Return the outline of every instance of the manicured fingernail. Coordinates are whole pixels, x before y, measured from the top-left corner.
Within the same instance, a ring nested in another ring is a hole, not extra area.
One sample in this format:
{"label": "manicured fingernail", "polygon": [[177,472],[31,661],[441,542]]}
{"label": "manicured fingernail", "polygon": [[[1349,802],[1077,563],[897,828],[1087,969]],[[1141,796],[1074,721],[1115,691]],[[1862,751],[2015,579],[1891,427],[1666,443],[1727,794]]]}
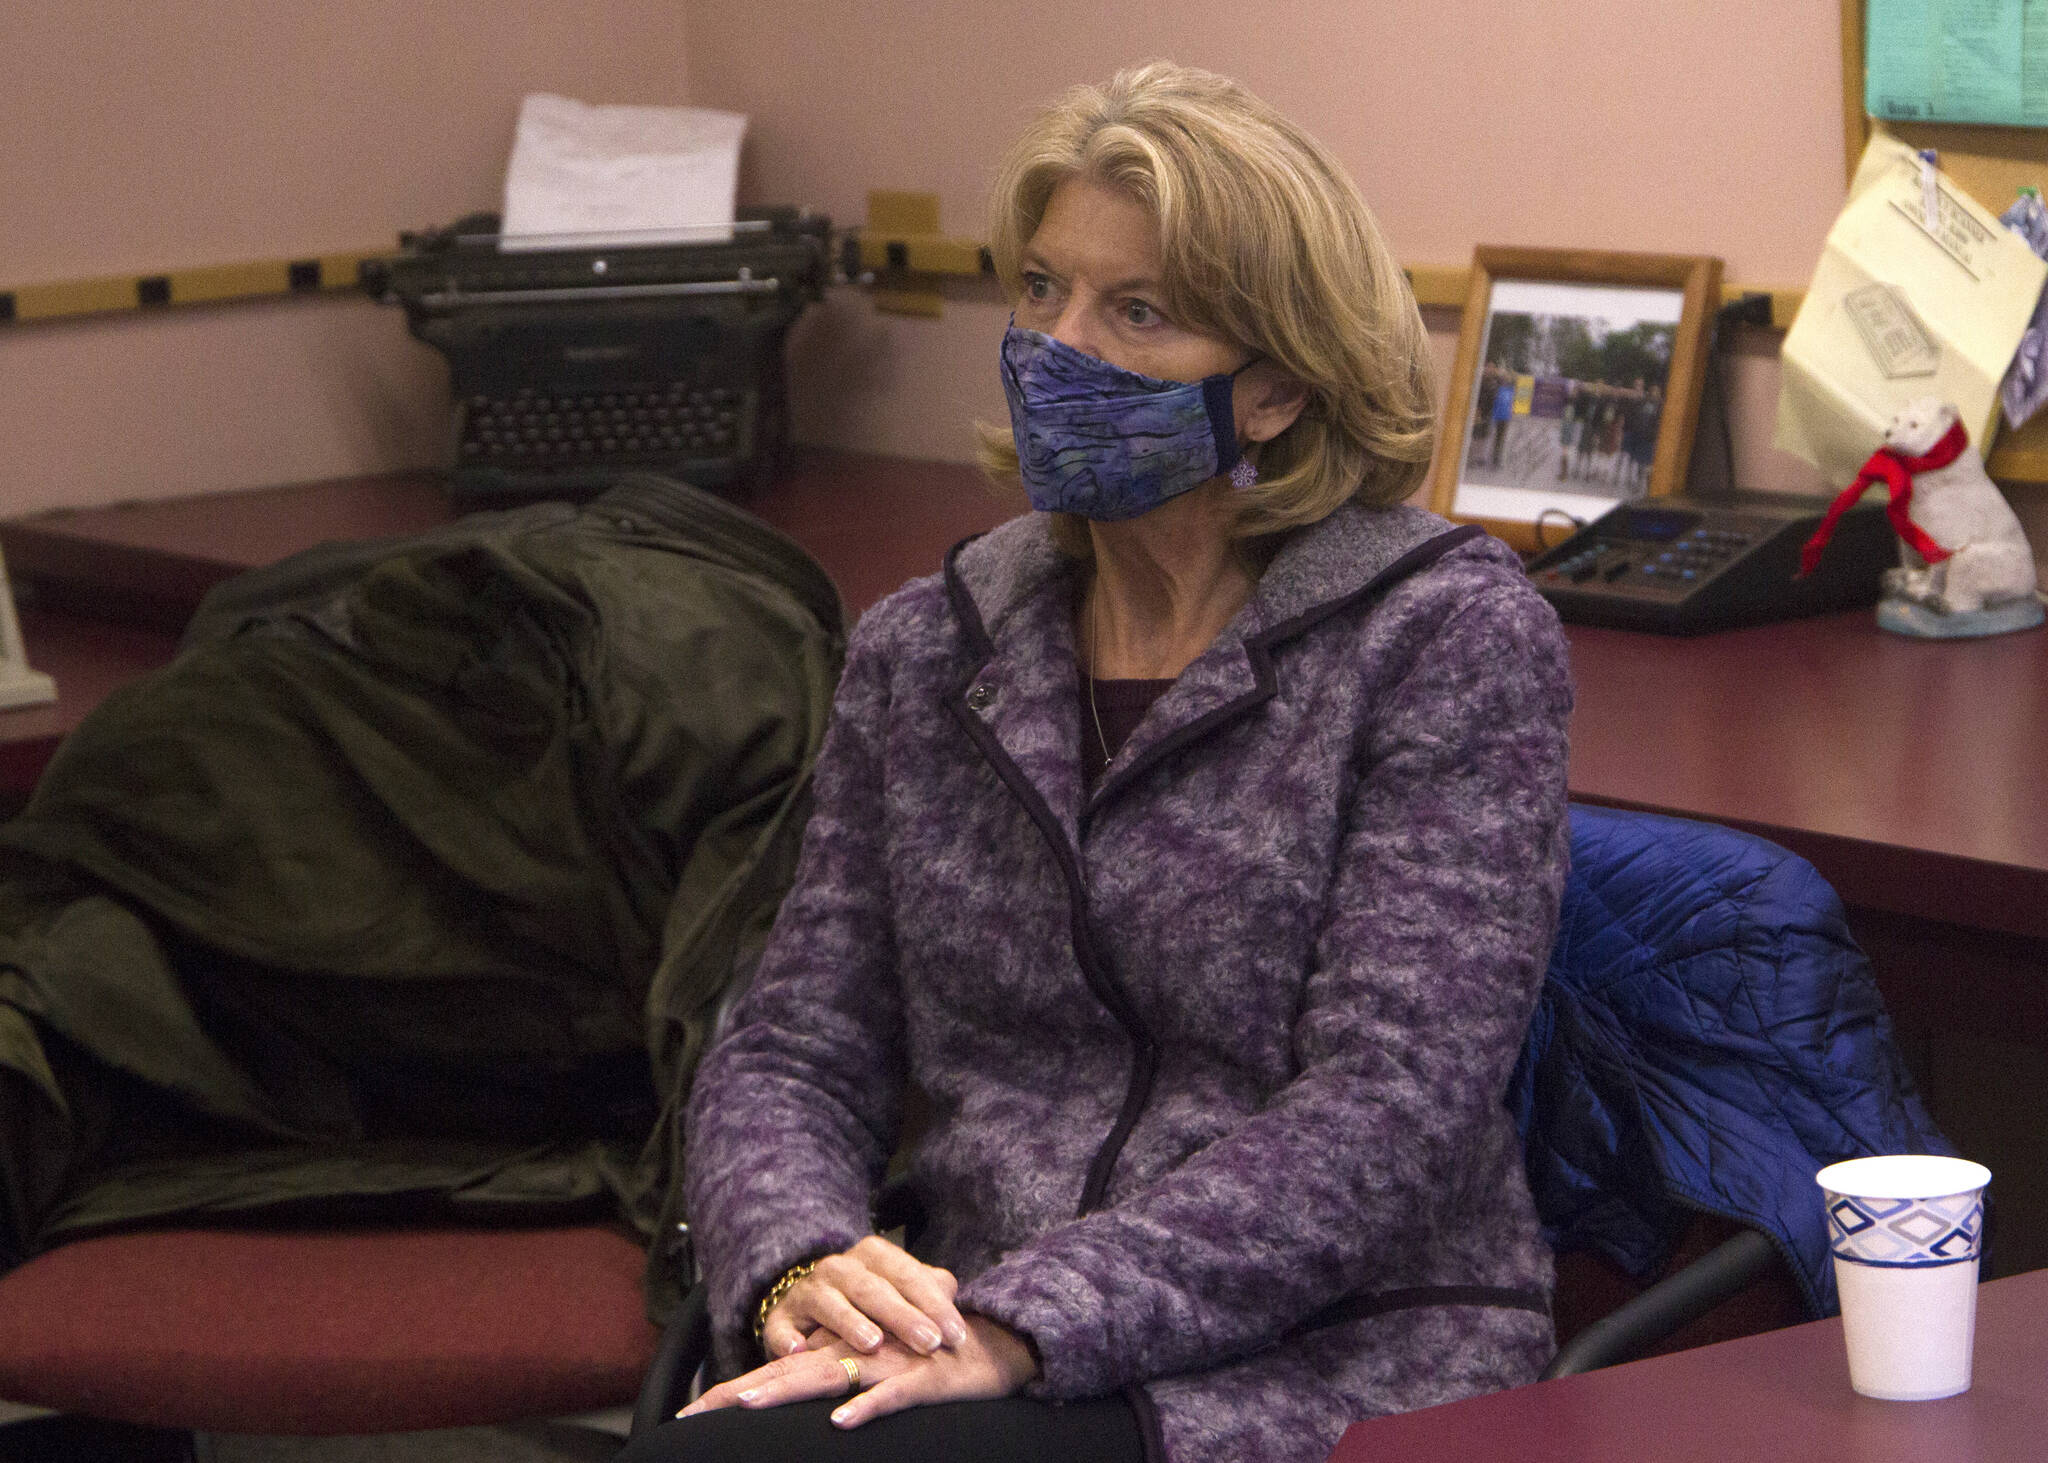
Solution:
{"label": "manicured fingernail", "polygon": [[950,1344],[957,1347],[965,1344],[968,1339],[968,1332],[963,1323],[957,1320],[949,1320],[944,1325],[944,1333],[947,1340]]}
{"label": "manicured fingernail", "polygon": [[853,1413],[851,1407],[843,1407],[832,1412],[830,1420],[835,1424],[843,1427],[849,1425],[853,1419]]}
{"label": "manicured fingernail", "polygon": [[883,1333],[878,1329],[871,1327],[864,1327],[859,1330],[857,1340],[859,1345],[865,1350],[874,1348],[880,1345],[883,1339]]}
{"label": "manicured fingernail", "polygon": [[750,1389],[737,1393],[737,1400],[743,1403],[750,1404],[759,1398],[759,1389]]}
{"label": "manicured fingernail", "polygon": [[930,1328],[918,1328],[912,1335],[913,1343],[920,1352],[928,1354],[939,1348],[942,1343],[942,1338],[939,1332]]}

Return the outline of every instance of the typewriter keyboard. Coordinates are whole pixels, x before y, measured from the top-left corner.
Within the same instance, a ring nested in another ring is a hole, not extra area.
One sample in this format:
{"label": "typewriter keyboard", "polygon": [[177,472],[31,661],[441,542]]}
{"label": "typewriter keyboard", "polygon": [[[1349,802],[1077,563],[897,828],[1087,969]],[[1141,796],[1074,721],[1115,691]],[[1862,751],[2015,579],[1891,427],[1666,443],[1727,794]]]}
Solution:
{"label": "typewriter keyboard", "polygon": [[680,383],[655,383],[570,392],[524,387],[507,396],[474,395],[463,400],[458,429],[458,467],[545,470],[582,464],[734,458],[746,450],[743,393],[730,387]]}

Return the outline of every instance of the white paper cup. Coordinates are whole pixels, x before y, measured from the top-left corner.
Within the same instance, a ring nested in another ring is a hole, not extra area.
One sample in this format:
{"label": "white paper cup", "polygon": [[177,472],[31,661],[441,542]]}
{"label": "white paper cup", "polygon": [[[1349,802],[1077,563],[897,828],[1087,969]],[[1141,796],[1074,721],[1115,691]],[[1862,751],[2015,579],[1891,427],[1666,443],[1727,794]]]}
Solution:
{"label": "white paper cup", "polygon": [[1860,1395],[1889,1400],[1925,1400],[1956,1395],[1970,1387],[1976,1296],[1983,1224],[1983,1192],[1990,1170],[1969,1161],[1926,1155],[1891,1155],[1852,1160],[1824,1167],[1815,1177],[1825,1196],[1831,1250],[1840,1299],[1852,1386]]}

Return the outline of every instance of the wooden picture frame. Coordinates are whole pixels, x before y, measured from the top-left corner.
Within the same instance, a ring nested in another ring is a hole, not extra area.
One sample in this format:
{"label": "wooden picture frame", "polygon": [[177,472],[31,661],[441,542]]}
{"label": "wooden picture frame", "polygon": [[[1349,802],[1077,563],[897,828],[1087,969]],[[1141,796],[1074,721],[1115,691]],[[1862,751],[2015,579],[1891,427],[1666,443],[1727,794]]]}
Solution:
{"label": "wooden picture frame", "polygon": [[1713,257],[1479,246],[1474,257],[1430,495],[1431,509],[1454,521],[1478,523],[1526,555],[1559,542],[1574,526],[1625,500],[1671,495],[1683,489],[1698,418],[1712,319],[1721,292],[1721,262]]}

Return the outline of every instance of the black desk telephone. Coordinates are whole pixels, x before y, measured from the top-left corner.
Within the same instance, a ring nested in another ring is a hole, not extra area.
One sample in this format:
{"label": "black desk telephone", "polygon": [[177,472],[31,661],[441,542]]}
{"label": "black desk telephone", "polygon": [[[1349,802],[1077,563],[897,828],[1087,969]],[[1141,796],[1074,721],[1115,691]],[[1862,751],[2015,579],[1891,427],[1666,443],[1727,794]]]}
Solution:
{"label": "black desk telephone", "polygon": [[1818,526],[1828,499],[1770,493],[1734,492],[1708,497],[1665,497],[1620,504],[1526,566],[1535,584],[1568,622],[1677,634],[1694,634],[1872,604],[1878,599],[1882,571],[1898,563],[1897,543],[1880,503],[1861,504],[1845,513],[1814,575],[1797,578],[1800,549]]}

